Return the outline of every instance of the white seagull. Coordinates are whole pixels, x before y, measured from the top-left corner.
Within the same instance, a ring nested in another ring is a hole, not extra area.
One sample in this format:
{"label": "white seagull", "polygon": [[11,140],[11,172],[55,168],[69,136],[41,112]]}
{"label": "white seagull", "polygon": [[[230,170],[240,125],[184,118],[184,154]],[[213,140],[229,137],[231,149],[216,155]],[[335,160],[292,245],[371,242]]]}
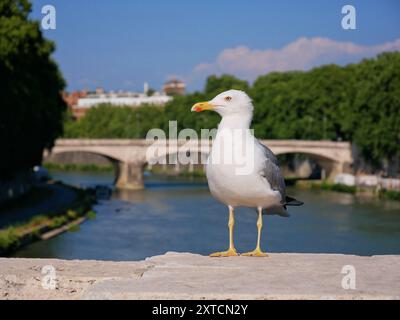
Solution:
{"label": "white seagull", "polygon": [[241,206],[257,208],[258,212],[257,228],[258,232],[257,245],[255,250],[241,255],[263,257],[268,256],[260,248],[263,212],[288,216],[286,206],[292,205],[298,206],[304,203],[285,195],[285,183],[279,168],[277,159],[271,150],[256,139],[250,129],[253,113],[252,101],[245,92],[237,90],[229,90],[218,95],[210,101],[196,103],[190,111],[200,112],[206,110],[216,111],[222,118],[207,161],[206,174],[211,194],[218,200],[229,207],[229,250],[211,254],[212,257],[226,257],[238,255],[234,245],[233,237],[234,217],[234,209]]}

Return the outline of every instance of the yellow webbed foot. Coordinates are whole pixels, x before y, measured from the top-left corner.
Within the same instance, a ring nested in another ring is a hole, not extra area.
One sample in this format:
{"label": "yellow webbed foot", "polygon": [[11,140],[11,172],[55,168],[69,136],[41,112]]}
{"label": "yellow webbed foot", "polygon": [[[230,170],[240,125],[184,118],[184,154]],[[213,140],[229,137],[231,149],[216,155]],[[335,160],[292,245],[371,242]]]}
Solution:
{"label": "yellow webbed foot", "polygon": [[239,255],[236,251],[235,249],[228,249],[227,251],[219,252],[217,252],[210,254],[210,257],[226,257],[237,256]]}
{"label": "yellow webbed foot", "polygon": [[253,250],[253,251],[241,254],[243,256],[260,257],[267,257],[268,255],[267,253],[263,252],[259,249],[257,249]]}

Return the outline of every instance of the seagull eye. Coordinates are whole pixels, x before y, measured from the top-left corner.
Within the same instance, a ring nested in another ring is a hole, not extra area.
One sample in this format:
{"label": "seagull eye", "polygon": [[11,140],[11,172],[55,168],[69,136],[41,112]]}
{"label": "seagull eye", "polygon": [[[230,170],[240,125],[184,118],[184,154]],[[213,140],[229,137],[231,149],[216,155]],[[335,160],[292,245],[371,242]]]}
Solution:
{"label": "seagull eye", "polygon": [[224,100],[229,102],[230,101],[232,100],[232,97],[228,96],[227,95],[224,99]]}

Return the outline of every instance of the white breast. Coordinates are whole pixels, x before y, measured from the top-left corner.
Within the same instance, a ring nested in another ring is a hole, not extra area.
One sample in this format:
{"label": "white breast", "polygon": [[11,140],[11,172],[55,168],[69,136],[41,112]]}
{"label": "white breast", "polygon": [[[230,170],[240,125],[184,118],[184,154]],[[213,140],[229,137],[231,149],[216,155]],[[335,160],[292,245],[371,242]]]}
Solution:
{"label": "white breast", "polygon": [[257,147],[254,136],[250,133],[233,139],[231,134],[225,131],[219,131],[213,145],[208,161],[206,169],[206,173],[210,190],[214,197],[227,205],[236,206],[259,207],[267,208],[279,205],[280,199],[280,193],[271,189],[266,179],[259,174],[262,167],[262,155]]}

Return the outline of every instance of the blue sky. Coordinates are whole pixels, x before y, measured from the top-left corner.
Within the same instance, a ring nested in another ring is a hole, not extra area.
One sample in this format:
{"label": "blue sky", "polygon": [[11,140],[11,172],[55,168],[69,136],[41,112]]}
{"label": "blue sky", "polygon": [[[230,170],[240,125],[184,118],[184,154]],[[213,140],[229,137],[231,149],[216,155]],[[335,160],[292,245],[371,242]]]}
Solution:
{"label": "blue sky", "polygon": [[[101,86],[109,90],[142,90],[144,80],[148,81],[153,88],[160,89],[164,81],[176,75],[187,81],[189,90],[201,89],[208,74],[231,73],[251,81],[258,75],[276,70],[307,69],[323,63],[341,63],[354,62],[385,50],[400,50],[400,24],[400,0],[327,1],[260,1],[204,0],[198,1],[171,0],[167,1],[89,0],[33,0],[33,18],[42,19],[41,8],[47,4],[55,5],[57,15],[57,29],[44,31],[45,35],[56,42],[57,50],[54,57],[60,66],[70,90]],[[341,26],[341,7],[346,4],[351,4],[356,8],[357,30],[343,30]],[[349,41],[351,45],[343,45]]]}

